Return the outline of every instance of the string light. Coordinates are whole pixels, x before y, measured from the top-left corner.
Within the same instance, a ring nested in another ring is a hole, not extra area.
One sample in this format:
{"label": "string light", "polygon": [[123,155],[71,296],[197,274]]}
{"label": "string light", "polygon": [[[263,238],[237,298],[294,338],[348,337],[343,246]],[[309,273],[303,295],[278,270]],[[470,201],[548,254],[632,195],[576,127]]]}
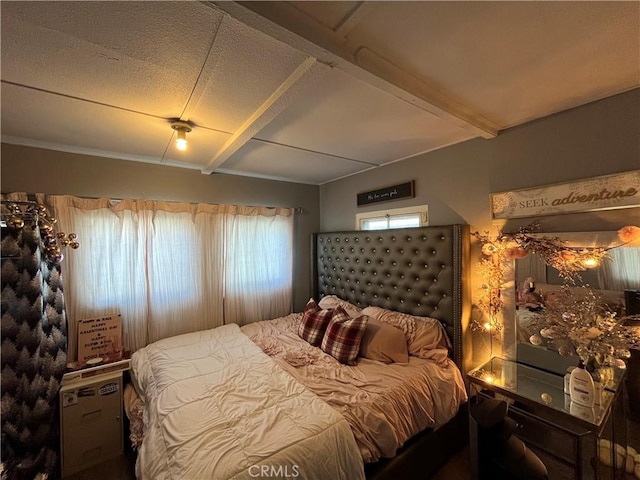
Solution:
{"label": "string light", "polygon": [[599,266],[600,262],[597,258],[593,257],[588,257],[583,260],[582,263],[586,268],[594,268],[598,266]]}

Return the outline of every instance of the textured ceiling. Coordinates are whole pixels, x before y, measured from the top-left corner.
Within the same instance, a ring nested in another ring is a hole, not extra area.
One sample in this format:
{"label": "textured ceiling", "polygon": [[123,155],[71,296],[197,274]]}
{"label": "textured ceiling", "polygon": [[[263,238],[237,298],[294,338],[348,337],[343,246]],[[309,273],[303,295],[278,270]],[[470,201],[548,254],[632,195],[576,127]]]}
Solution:
{"label": "textured ceiling", "polygon": [[[219,172],[319,184],[477,137],[491,139],[503,129],[640,86],[640,2],[32,2],[2,2],[1,49],[1,130],[3,142],[197,169],[205,174]],[[176,150],[170,122],[179,118],[194,125],[186,153]]]}

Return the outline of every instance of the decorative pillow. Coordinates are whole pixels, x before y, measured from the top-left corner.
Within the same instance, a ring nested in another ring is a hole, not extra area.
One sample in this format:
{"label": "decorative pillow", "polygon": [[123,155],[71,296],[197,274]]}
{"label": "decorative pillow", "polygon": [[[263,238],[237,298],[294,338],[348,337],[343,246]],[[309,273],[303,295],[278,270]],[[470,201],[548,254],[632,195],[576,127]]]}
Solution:
{"label": "decorative pillow", "polygon": [[320,347],[328,325],[335,312],[335,309],[330,309],[322,310],[312,297],[306,305],[303,311],[303,317],[298,329],[298,335],[307,342],[316,347]]}
{"label": "decorative pillow", "polygon": [[381,322],[373,318],[369,318],[365,330],[360,346],[360,356],[385,363],[408,363],[409,359],[407,341],[403,331],[389,324]]}
{"label": "decorative pillow", "polygon": [[362,309],[334,295],[328,295],[321,298],[318,304],[322,309],[328,309],[335,308],[339,306],[343,308],[351,318],[360,317]]}
{"label": "decorative pillow", "polygon": [[431,357],[430,350],[437,349],[444,349],[449,350],[452,346],[450,340],[442,324],[439,320],[428,317],[424,317],[414,316],[377,307],[366,307],[362,312],[363,315],[367,315],[380,321],[398,328],[404,332],[407,341],[409,354],[421,358],[426,358]]}
{"label": "decorative pillow", "polygon": [[322,342],[321,347],[324,352],[332,356],[341,363],[348,365],[355,365],[359,353],[361,341],[369,318],[363,315],[356,318],[350,318],[342,307],[337,307],[334,311],[334,315],[329,324]]}

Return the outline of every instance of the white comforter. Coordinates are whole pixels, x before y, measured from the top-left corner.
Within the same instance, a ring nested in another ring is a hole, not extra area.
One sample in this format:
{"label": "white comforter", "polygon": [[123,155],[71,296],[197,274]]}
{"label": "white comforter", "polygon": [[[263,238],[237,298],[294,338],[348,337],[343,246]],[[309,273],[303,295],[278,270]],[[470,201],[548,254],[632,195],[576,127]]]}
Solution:
{"label": "white comforter", "polygon": [[339,413],[308,390],[282,369],[233,324],[214,329],[178,336],[156,342],[135,353],[131,359],[135,385],[145,404],[144,413],[145,432],[136,467],[137,479],[168,480],[199,480],[273,478],[334,479],[364,479],[363,462],[349,425]]}

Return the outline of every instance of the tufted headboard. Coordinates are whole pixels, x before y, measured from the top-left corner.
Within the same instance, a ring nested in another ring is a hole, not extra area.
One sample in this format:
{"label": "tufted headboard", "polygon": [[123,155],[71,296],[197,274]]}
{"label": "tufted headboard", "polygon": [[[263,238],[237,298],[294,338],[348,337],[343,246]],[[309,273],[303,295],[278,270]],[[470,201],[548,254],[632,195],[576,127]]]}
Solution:
{"label": "tufted headboard", "polygon": [[462,328],[464,316],[468,317],[470,306],[469,294],[464,290],[468,285],[469,229],[468,225],[450,225],[392,230],[334,232],[314,234],[312,240],[312,290],[318,299],[326,295],[335,295],[360,307],[376,306],[409,314],[436,318],[444,324],[453,344],[453,360],[462,369]]}

